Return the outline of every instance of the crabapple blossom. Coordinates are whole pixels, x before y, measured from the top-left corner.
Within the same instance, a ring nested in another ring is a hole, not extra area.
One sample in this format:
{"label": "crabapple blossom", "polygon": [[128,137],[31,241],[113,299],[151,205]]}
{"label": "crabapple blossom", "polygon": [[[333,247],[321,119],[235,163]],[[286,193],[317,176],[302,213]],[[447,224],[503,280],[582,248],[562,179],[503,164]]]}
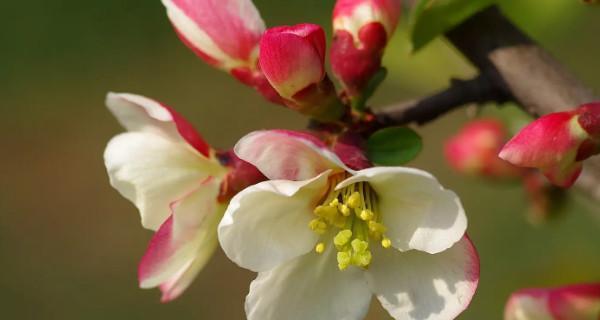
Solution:
{"label": "crabapple blossom", "polygon": [[255,168],[236,158],[227,157],[233,165],[222,166],[215,152],[186,120],[172,109],[153,100],[138,95],[110,93],[106,101],[108,108],[127,131],[114,137],[107,145],[104,157],[111,185],[138,208],[143,226],[156,232],[139,266],[139,281],[142,288],[160,287],[163,302],[175,299],[187,288],[197,274],[209,260],[217,246],[216,227],[224,212],[229,193],[244,184],[259,182],[262,176]]}
{"label": "crabapple blossom", "polygon": [[240,266],[260,273],[251,285],[246,301],[246,313],[249,320],[293,319],[363,319],[374,293],[385,308],[395,319],[453,319],[467,307],[477,287],[479,275],[479,261],[476,251],[465,233],[467,222],[461,202],[453,192],[443,188],[435,178],[424,171],[402,167],[374,167],[356,171],[347,167],[327,146],[312,136],[291,131],[274,130],[249,133],[233,149],[240,158],[256,166],[269,180],[249,187],[234,196],[218,228],[219,240],[227,256]]}

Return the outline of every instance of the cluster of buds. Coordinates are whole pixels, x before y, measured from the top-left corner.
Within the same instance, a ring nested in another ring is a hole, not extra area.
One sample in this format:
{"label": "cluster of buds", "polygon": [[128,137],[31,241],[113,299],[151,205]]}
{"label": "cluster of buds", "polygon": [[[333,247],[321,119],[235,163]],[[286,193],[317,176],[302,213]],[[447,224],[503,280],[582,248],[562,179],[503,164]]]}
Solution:
{"label": "cluster of buds", "polygon": [[582,171],[582,161],[600,152],[600,103],[591,103],[580,106],[574,110],[549,114],[536,120],[524,128],[505,145],[498,156],[517,166],[537,168],[555,185],[566,188],[571,187]]}
{"label": "cluster of buds", "polygon": [[[338,97],[335,87],[325,71],[326,42],[323,28],[313,24],[276,27],[267,29],[258,11],[251,0],[162,0],[178,36],[191,50],[208,64],[227,72],[246,85],[253,87],[271,102],[283,105],[322,122],[336,121],[348,114],[348,108]],[[366,89],[370,79],[380,70],[383,51],[397,24],[400,13],[401,0],[338,0],[334,12],[334,38],[331,50],[331,61],[334,72],[344,86],[344,96],[357,97]]]}

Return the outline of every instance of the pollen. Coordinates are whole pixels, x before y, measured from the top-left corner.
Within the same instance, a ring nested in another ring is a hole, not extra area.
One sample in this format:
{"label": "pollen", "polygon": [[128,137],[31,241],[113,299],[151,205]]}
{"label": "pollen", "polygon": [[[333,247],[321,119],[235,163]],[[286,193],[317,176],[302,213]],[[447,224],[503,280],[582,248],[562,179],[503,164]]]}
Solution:
{"label": "pollen", "polygon": [[317,254],[324,253],[327,242],[332,241],[337,251],[337,262],[339,270],[344,270],[351,266],[367,269],[369,267],[373,258],[371,248],[373,244],[386,248],[390,248],[392,244],[390,239],[385,236],[387,229],[382,222],[381,212],[379,211],[377,194],[367,182],[360,182],[349,185],[336,191],[336,186],[349,175],[344,174],[331,177],[329,189],[321,201],[319,205],[315,206],[313,211],[315,218],[309,222],[309,228],[322,237],[333,235],[333,239],[321,239],[314,248]]}

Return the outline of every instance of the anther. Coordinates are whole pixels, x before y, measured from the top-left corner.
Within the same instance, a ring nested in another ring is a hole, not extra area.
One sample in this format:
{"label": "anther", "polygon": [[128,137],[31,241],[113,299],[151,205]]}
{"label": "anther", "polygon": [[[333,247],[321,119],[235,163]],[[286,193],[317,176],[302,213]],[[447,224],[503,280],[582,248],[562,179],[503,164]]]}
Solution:
{"label": "anther", "polygon": [[325,249],[325,244],[322,242],[318,243],[315,247],[315,252],[319,254],[323,253]]}
{"label": "anther", "polygon": [[351,256],[349,252],[347,251],[341,251],[343,252],[338,252],[337,255],[338,268],[341,270],[345,270],[351,263]]}
{"label": "anther", "polygon": [[386,248],[390,248],[392,243],[390,239],[386,237],[385,236],[381,242],[382,247],[388,249]]}
{"label": "anther", "polygon": [[363,210],[362,210],[359,217],[363,220],[366,221],[372,220],[374,216],[374,214],[371,210],[367,209]]}
{"label": "anther", "polygon": [[353,234],[351,230],[347,229],[346,229],[339,232],[338,233],[334,238],[334,244],[338,247],[342,247],[346,245],[350,240]]}
{"label": "anther", "polygon": [[347,201],[348,206],[351,208],[357,208],[361,206],[362,204],[360,193],[356,192],[353,192],[350,196]]}

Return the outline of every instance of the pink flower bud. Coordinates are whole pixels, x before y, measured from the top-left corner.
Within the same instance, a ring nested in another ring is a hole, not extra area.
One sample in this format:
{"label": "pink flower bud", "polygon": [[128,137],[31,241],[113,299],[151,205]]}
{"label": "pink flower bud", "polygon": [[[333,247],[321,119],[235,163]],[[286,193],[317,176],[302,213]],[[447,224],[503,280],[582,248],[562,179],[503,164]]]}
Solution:
{"label": "pink flower bud", "polygon": [[576,110],[549,114],[538,119],[524,128],[506,144],[500,153],[500,157],[518,166],[536,168],[540,169],[552,183],[562,187],[570,187],[576,180],[582,170],[582,161],[600,152],[600,103],[590,103],[579,107]]}
{"label": "pink flower bud", "polygon": [[286,100],[286,104],[291,108],[305,114],[324,119],[334,119],[340,117],[342,109],[337,104],[337,98],[333,85],[326,75],[324,64],[326,47],[325,34],[322,28],[313,24],[301,24],[293,26],[285,26],[268,29],[263,36],[260,43],[260,67],[272,87]]}
{"label": "pink flower bud", "polygon": [[201,58],[213,66],[229,71],[238,68],[244,68],[255,69],[258,56],[258,44],[265,27],[263,20],[251,0],[162,0],[169,18],[182,41]]}
{"label": "pink flower bud", "polygon": [[506,130],[501,122],[493,119],[486,119],[473,121],[464,126],[459,133],[449,139],[445,145],[445,156],[450,165],[457,171],[461,173],[491,177],[495,178],[516,177],[521,175],[521,170],[498,157],[498,153],[506,140],[507,136]]}
{"label": "pink flower bud", "polygon": [[376,72],[380,69],[383,52],[397,25],[401,11],[401,0],[338,0],[333,12],[334,37],[331,50],[331,61],[334,73],[345,86],[349,95],[354,96],[358,95]]}
{"label": "pink flower bud", "polygon": [[558,288],[540,289],[525,289],[517,291],[511,295],[505,309],[504,320],[533,319],[564,320],[570,319],[574,320],[579,319],[597,319],[600,315],[600,283],[586,284],[572,285]]}

